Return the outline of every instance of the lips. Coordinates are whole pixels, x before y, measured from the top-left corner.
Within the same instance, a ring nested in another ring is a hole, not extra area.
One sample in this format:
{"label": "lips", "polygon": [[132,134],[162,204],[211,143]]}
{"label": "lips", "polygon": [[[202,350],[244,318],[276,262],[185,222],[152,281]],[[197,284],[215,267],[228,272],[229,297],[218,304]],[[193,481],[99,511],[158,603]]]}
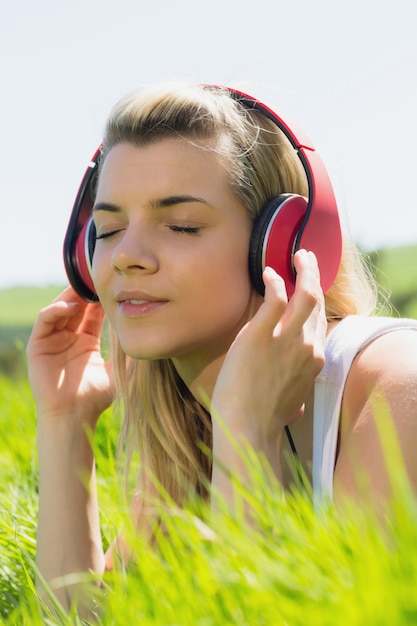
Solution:
{"label": "lips", "polygon": [[134,304],[144,304],[152,302],[166,302],[166,299],[157,297],[144,292],[132,291],[121,291],[116,294],[115,299],[118,303],[127,302]]}
{"label": "lips", "polygon": [[120,313],[127,318],[141,318],[156,312],[164,306],[169,301],[149,294],[134,291],[136,292],[120,292],[116,295],[116,299]]}

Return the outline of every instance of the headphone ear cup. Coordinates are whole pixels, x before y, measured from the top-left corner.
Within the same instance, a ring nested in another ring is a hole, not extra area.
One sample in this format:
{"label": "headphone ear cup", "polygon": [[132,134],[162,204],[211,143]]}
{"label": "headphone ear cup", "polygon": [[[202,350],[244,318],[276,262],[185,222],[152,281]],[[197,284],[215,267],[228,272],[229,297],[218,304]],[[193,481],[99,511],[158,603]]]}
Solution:
{"label": "headphone ear cup", "polygon": [[83,228],[81,232],[76,244],[79,278],[85,288],[91,292],[90,298],[94,301],[98,301],[92,277],[92,263],[96,240],[96,230],[94,222],[92,218],[90,218]]}
{"label": "headphone ear cup", "polygon": [[65,268],[70,283],[76,292],[84,299],[90,302],[96,302],[98,299],[92,278],[92,261],[96,240],[96,231],[92,216],[94,197],[93,185],[95,178],[97,166],[101,151],[99,147],[90,162],[85,173],[78,191],[65,236],[63,251]]}
{"label": "headphone ear cup", "polygon": [[77,236],[71,238],[67,237],[65,241],[64,257],[66,261],[65,265],[70,283],[77,293],[84,299],[91,302],[96,302],[98,299],[92,278],[92,262],[96,239],[96,231],[93,219],[89,218],[85,223]]}
{"label": "headphone ear cup", "polygon": [[249,271],[253,285],[260,294],[264,296],[265,288],[262,276],[265,266],[270,266],[284,279],[288,297],[293,294],[295,286],[295,273],[293,265],[294,244],[307,209],[308,201],[305,197],[294,194],[282,194],[268,202],[262,210],[254,225],[251,238],[249,252]]}

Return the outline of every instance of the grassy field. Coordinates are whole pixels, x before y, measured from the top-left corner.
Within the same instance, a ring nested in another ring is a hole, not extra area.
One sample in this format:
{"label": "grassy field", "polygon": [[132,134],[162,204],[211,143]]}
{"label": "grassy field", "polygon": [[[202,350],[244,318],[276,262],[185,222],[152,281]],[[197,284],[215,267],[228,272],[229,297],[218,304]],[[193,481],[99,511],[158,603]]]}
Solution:
{"label": "grassy field", "polygon": [[[162,513],[166,532],[152,549],[139,537],[132,538],[133,561],[130,570],[106,577],[99,600],[102,610],[95,623],[104,626],[224,626],[336,626],[340,624],[391,626],[417,624],[417,502],[412,496],[398,464],[392,470],[396,496],[390,518],[382,533],[373,512],[353,507],[342,519],[330,507],[317,516],[307,493],[294,492],[284,498],[278,486],[266,488],[262,469],[253,459],[248,462],[253,474],[254,487],[250,494],[240,489],[240,498],[253,508],[256,523],[250,529],[241,518],[223,511],[213,519],[197,504],[182,512],[168,506]],[[36,416],[24,369],[20,368],[0,377],[0,625],[82,625],[76,610],[71,617],[43,614],[34,588],[37,502]],[[96,456],[103,542],[107,546],[126,520],[126,511],[114,462],[114,453],[119,425],[119,416],[111,410],[102,415],[94,441]],[[0,355],[9,347],[20,343],[21,350],[39,309],[48,303],[62,289],[58,287],[0,290]],[[388,274],[394,297],[408,315],[417,317],[416,246],[397,253],[383,251],[378,253],[379,274]]]}
{"label": "grassy field", "polygon": [[[103,610],[94,623],[105,626],[157,626],[281,626],[362,625],[399,626],[417,623],[417,547],[415,539],[417,530],[417,507],[397,466],[393,476],[396,486],[396,497],[389,522],[384,533],[380,531],[375,516],[369,511],[354,508],[341,519],[330,507],[315,515],[308,494],[296,493],[283,498],[279,487],[267,488],[259,465],[249,461],[255,487],[248,493],[241,489],[240,497],[254,509],[255,525],[250,529],[240,517],[223,512],[211,519],[202,507],[179,511],[170,506],[162,513],[166,532],[152,549],[139,537],[132,539],[133,561],[129,572],[121,572],[105,579],[104,588],[98,598]],[[35,414],[27,383],[21,380],[17,385],[3,378],[0,382],[0,421],[2,432],[0,443],[0,625],[82,624],[76,612],[68,618],[60,613],[53,617],[42,614],[33,585],[37,504],[37,480],[35,442]],[[117,416],[109,412],[103,416],[95,439],[102,531],[105,544],[114,536],[124,519],[122,502],[112,458],[117,428]]]}

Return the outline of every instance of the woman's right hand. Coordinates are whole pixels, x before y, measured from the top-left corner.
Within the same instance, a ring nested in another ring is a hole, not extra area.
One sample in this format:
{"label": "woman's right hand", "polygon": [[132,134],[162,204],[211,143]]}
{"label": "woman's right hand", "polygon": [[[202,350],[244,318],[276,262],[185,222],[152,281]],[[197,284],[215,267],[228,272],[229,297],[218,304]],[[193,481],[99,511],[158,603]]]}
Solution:
{"label": "woman's right hand", "polygon": [[34,326],[27,347],[29,371],[29,380],[37,407],[39,418],[47,416],[77,416],[84,422],[94,427],[100,415],[113,402],[113,387],[110,366],[103,358],[100,352],[100,336],[104,320],[104,311],[99,303],[92,304],[83,301],[70,286],[50,305],[42,309]]}

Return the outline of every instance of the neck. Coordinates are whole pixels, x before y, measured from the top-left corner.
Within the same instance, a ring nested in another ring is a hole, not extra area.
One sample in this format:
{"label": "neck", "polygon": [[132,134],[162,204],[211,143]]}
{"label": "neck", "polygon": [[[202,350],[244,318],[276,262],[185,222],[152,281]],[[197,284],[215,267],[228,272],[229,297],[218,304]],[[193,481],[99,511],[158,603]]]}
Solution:
{"label": "neck", "polygon": [[211,399],[218,375],[224,360],[226,354],[221,354],[206,362],[190,362],[190,360],[184,361],[180,359],[172,359],[177,372],[195,398],[199,402],[209,411]]}
{"label": "neck", "polygon": [[211,399],[218,376],[228,351],[236,336],[241,329],[255,314],[264,299],[253,289],[247,307],[241,319],[234,329],[232,329],[228,335],[220,338],[216,341],[212,342],[208,350],[199,351],[193,354],[188,354],[184,357],[174,357],[172,361],[177,372],[195,398],[199,402],[210,412],[210,407]]}

